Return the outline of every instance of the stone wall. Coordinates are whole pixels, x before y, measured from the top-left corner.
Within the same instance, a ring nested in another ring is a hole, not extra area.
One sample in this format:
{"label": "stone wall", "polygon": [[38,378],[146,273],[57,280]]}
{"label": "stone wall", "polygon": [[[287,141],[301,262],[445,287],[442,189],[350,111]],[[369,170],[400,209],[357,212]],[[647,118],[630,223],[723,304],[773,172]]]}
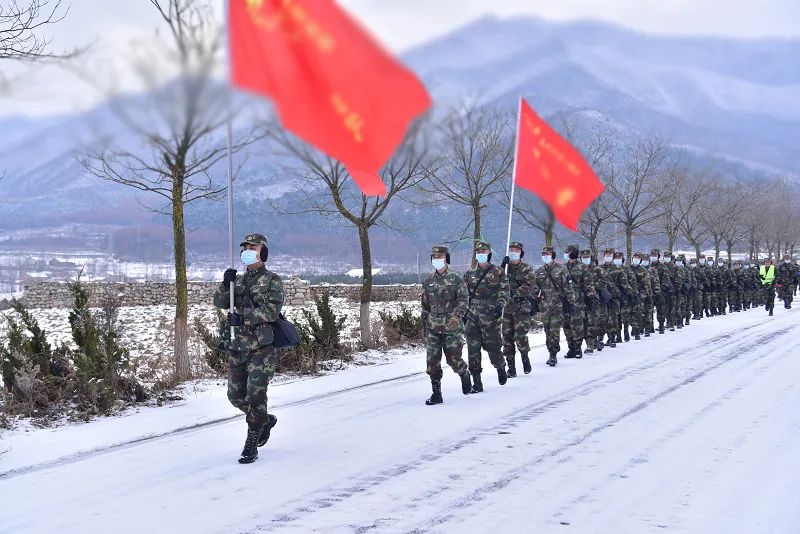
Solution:
{"label": "stone wall", "polygon": [[[123,306],[172,305],[175,301],[175,288],[173,283],[137,282],[125,283],[86,283],[91,292],[90,306],[98,306],[106,295],[115,295]],[[295,277],[284,281],[287,305],[301,305],[312,301],[314,296],[327,292],[333,297],[359,300],[360,285],[311,285],[306,281]],[[56,282],[39,282],[24,287],[23,301],[29,308],[41,308],[54,307],[58,308],[71,307],[73,303],[73,298],[66,283]],[[420,293],[420,285],[391,285],[383,286],[375,285],[373,289],[373,301],[403,301],[418,300]],[[189,305],[210,304],[218,282],[188,282]]]}

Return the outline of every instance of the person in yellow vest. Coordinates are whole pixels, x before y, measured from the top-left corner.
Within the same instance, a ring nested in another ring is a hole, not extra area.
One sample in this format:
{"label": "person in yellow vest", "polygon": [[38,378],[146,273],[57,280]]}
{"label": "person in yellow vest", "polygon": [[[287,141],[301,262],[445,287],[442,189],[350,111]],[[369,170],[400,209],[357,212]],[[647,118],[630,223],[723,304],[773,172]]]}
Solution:
{"label": "person in yellow vest", "polygon": [[775,268],[770,258],[766,258],[759,271],[762,287],[764,293],[765,311],[766,309],[771,317],[773,315],[775,292]]}

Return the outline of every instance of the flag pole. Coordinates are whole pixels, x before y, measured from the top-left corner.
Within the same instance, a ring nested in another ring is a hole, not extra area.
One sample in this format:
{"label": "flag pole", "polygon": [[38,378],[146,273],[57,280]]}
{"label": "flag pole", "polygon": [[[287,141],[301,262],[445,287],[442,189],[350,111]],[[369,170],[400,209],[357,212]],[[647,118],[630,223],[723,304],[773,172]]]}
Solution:
{"label": "flag pole", "polygon": [[[227,147],[227,208],[230,268],[233,269],[235,260],[234,253],[234,230],[233,207],[233,172],[232,149],[232,116],[230,74],[231,70],[230,45],[227,46],[226,63],[227,77],[229,82],[226,109],[227,116],[226,125]],[[232,315],[235,310],[235,284],[232,280],[229,287],[229,311]],[[226,29],[229,35],[230,30],[229,11],[229,0],[224,5],[225,11]],[[230,325],[230,339],[232,342],[235,338],[235,327]]]}
{"label": "flag pole", "polygon": [[[511,236],[511,227],[512,223],[514,198],[516,183],[517,163],[517,159],[519,144],[519,133],[521,117],[521,110],[522,96],[519,97],[518,112],[515,136],[514,161],[512,171],[512,180],[509,207],[509,212],[507,236],[507,244],[504,256],[507,255],[510,244]],[[506,265],[506,273],[508,268]]]}

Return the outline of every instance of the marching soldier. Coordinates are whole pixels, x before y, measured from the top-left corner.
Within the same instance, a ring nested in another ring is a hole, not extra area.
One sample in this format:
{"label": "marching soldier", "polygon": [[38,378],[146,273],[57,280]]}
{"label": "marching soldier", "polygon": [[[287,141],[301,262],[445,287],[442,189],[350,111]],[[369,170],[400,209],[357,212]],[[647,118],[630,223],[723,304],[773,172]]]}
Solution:
{"label": "marching soldier", "polygon": [[555,262],[555,253],[552,247],[543,247],[542,252],[542,266],[536,269],[534,277],[534,293],[537,299],[546,337],[546,344],[549,354],[549,358],[546,363],[552,367],[557,366],[557,354],[560,350],[559,337],[565,318],[565,313],[571,313],[575,300],[574,291],[569,283],[566,269]]}
{"label": "marching soldier", "polygon": [[[631,325],[633,329],[633,336],[635,340],[640,340],[642,334],[649,337],[649,332],[646,330],[644,322],[644,308],[647,302],[652,303],[653,296],[651,279],[646,267],[642,265],[644,259],[647,255],[638,251],[634,256],[631,268],[635,282],[634,291],[637,297],[637,301],[634,307],[634,311]],[[650,324],[652,327],[652,320]]]}
{"label": "marching soldier", "polygon": [[661,293],[661,283],[658,277],[658,273],[652,264],[652,256],[642,253],[642,266],[647,270],[651,288],[651,298],[645,298],[643,316],[644,332],[644,336],[648,337],[655,332],[654,325],[654,309],[657,302],[663,302],[663,296]]}
{"label": "marching soldier", "polygon": [[669,271],[669,264],[661,262],[661,251],[654,248],[651,252],[651,265],[656,274],[661,286],[661,298],[656,298],[657,319],[659,324],[659,333],[663,334],[665,330],[665,322],[667,328],[674,330],[672,323],[672,311],[674,304],[674,295],[675,291]]}
{"label": "marching soldier", "polygon": [[797,275],[790,256],[784,254],[783,263],[777,268],[776,283],[776,287],[779,293],[779,297],[783,300],[785,309],[791,309],[791,304],[793,299],[794,289],[794,284]]}
{"label": "marching soldier", "polygon": [[626,296],[621,307],[621,317],[623,338],[625,342],[629,342],[635,320],[635,316],[638,310],[641,306],[641,298],[637,290],[637,280],[630,266],[626,263],[624,255],[621,251],[615,254],[615,265],[617,265],[617,259],[621,259],[620,268],[624,273],[629,287],[631,287],[632,292]]}
{"label": "marching soldier", "polygon": [[666,251],[663,256],[663,262],[666,268],[665,270],[670,279],[673,288],[672,299],[672,303],[670,309],[670,314],[667,325],[671,331],[675,331],[676,327],[680,330],[683,326],[683,322],[681,316],[683,283],[683,278],[682,274],[675,265],[674,257],[671,251]]}
{"label": "marching soldier", "polygon": [[462,357],[463,339],[463,320],[468,310],[468,290],[461,276],[449,269],[450,255],[448,247],[441,245],[432,247],[431,260],[434,272],[423,282],[421,300],[421,315],[426,343],[427,357],[427,373],[430,377],[432,386],[432,396],[426,400],[426,405],[442,404],[441,381],[443,374],[441,364],[442,352],[453,371],[460,376],[463,394],[467,395],[472,390],[468,368]]}
{"label": "marching soldier", "polygon": [[[229,370],[227,396],[231,403],[245,414],[248,427],[244,448],[238,461],[243,464],[253,463],[258,457],[258,448],[268,441],[272,429],[277,422],[277,417],[267,412],[267,397],[268,385],[274,375],[278,357],[278,349],[273,347],[274,339],[273,323],[278,320],[284,301],[284,286],[280,277],[265,267],[268,256],[268,240],[263,234],[248,234],[240,244],[242,261],[246,267],[245,274],[238,274],[235,268],[225,270],[223,281],[213,295],[214,306],[226,310],[230,305],[230,284],[234,282],[234,313],[229,313],[225,330],[221,336],[221,344],[229,354]],[[231,327],[235,328],[233,338],[229,335]]]}
{"label": "marching soldier", "polygon": [[622,342],[621,331],[621,306],[629,297],[632,293],[632,289],[629,284],[627,277],[621,266],[623,261],[622,254],[617,252],[612,248],[608,248],[604,253],[604,267],[608,287],[612,295],[612,299],[608,306],[609,312],[607,331],[608,339],[607,345],[612,348],[616,347],[616,343]]}
{"label": "marching soldier", "polygon": [[569,349],[564,358],[582,358],[582,347],[583,341],[587,336],[587,307],[592,306],[596,297],[591,269],[579,261],[580,252],[578,246],[573,244],[567,246],[565,253],[568,280],[575,294],[574,310],[563,326]]}
{"label": "marching soldier", "polygon": [[765,304],[765,310],[769,312],[769,316],[773,316],[775,293],[775,268],[772,262],[771,258],[766,258],[763,265],[760,268],[759,272],[763,295],[763,301]]}
{"label": "marching soldier", "polygon": [[694,275],[694,283],[691,298],[691,304],[690,309],[692,317],[695,321],[701,320],[703,317],[703,301],[704,289],[707,284],[704,271],[700,266],[698,258],[692,258],[689,263],[690,272]]}
{"label": "marching soldier", "polygon": [[531,364],[529,358],[529,345],[528,334],[532,325],[532,315],[538,311],[533,308],[534,299],[533,294],[534,271],[531,265],[523,261],[524,253],[523,244],[515,241],[510,243],[507,257],[503,261],[502,267],[507,269],[507,276],[510,292],[510,300],[504,311],[502,328],[503,340],[503,350],[508,366],[507,374],[509,378],[516,377],[515,354],[515,347],[519,350],[523,367],[523,372],[528,375],[531,371]]}
{"label": "marching soldier", "polygon": [[488,353],[492,365],[496,368],[499,384],[504,385],[507,380],[506,363],[502,355],[501,324],[504,309],[510,301],[509,287],[504,270],[491,263],[491,246],[488,242],[480,240],[475,243],[475,249],[477,265],[466,273],[464,277],[468,292],[469,302],[469,310],[466,317],[465,329],[468,351],[469,370],[472,375],[472,394],[484,391],[481,378],[482,368],[481,347]]}
{"label": "marching soldier", "polygon": [[686,258],[684,254],[679,254],[676,258],[676,268],[680,270],[683,278],[682,285],[682,305],[680,311],[680,318],[682,325],[690,326],[690,317],[691,303],[693,300],[693,290],[696,283],[696,278],[693,272],[687,266]]}
{"label": "marching soldier", "polygon": [[587,281],[591,282],[593,293],[589,293],[586,302],[585,325],[585,339],[587,347],[583,353],[588,354],[593,353],[595,349],[602,350],[602,342],[599,338],[603,335],[603,331],[599,326],[605,324],[605,305],[601,301],[600,295],[601,291],[604,286],[604,280],[602,277],[602,269],[597,266],[596,259],[593,258],[591,250],[584,250],[580,252],[581,262],[586,268],[588,272]]}

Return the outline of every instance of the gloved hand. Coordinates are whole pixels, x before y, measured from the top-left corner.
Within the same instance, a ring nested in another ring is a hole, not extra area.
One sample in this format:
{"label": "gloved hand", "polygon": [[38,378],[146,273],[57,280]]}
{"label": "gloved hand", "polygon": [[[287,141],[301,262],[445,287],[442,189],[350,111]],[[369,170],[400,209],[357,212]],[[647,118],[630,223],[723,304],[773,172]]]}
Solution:
{"label": "gloved hand", "polygon": [[501,269],[505,269],[506,267],[510,262],[510,258],[509,256],[505,256],[502,261],[501,265]]}
{"label": "gloved hand", "polygon": [[564,303],[564,311],[568,314],[573,314],[575,311],[575,307],[573,303],[567,301],[567,302]]}
{"label": "gloved hand", "polygon": [[446,324],[447,331],[448,330],[458,330],[461,325],[461,318],[453,314]]}
{"label": "gloved hand", "polygon": [[237,270],[232,268],[228,268],[224,273],[223,280],[224,283],[229,284],[236,281]]}
{"label": "gloved hand", "polygon": [[775,287],[781,289],[779,288],[783,288],[783,284],[776,284]]}
{"label": "gloved hand", "polygon": [[236,312],[232,313],[228,312],[228,318],[229,326],[234,327],[239,327],[244,326],[244,322],[242,316]]}
{"label": "gloved hand", "polygon": [[503,307],[502,305],[498,305],[495,309],[495,318],[499,318],[498,319],[503,315]]}

